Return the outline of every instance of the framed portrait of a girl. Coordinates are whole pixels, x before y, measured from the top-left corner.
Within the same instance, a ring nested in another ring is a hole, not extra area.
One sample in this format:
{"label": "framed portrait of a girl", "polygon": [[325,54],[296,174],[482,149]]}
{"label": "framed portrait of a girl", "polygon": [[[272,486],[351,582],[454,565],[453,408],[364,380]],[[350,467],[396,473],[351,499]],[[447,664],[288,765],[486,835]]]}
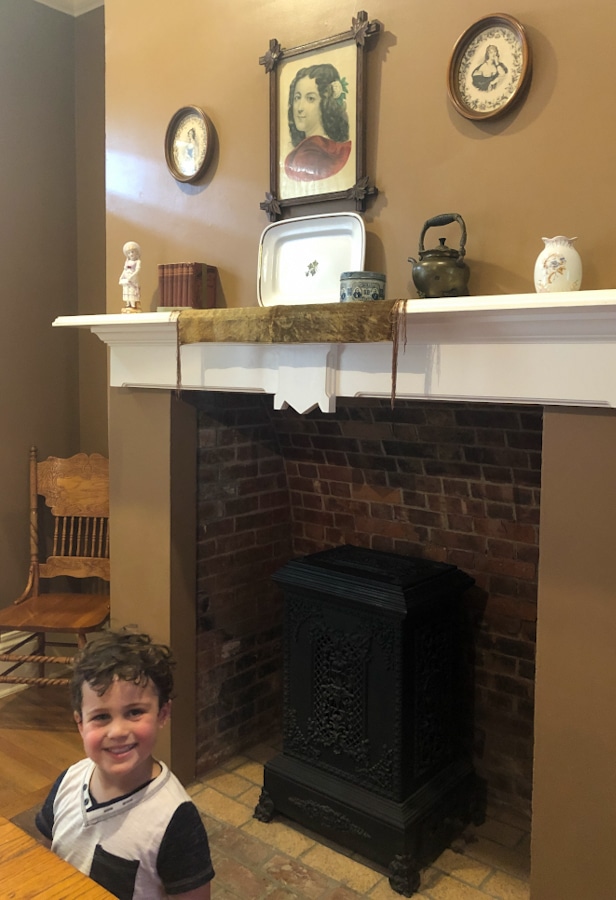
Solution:
{"label": "framed portrait of a girl", "polygon": [[357,209],[363,209],[366,196],[376,193],[365,172],[365,137],[364,110],[365,88],[364,53],[367,39],[380,31],[380,23],[369,23],[366,13],[359,12],[349,31],[288,50],[282,49],[277,40],[272,40],[268,51],[260,60],[270,78],[270,189],[261,205],[272,222],[280,216],[284,207],[326,200],[347,198],[353,200]]}

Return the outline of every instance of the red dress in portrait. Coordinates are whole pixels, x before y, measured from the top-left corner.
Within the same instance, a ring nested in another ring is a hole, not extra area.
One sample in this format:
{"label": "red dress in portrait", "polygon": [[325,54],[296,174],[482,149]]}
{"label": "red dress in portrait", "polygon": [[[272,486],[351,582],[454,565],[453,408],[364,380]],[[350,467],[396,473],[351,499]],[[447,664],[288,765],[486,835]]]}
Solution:
{"label": "red dress in portrait", "polygon": [[285,162],[285,172],[288,178],[297,181],[311,181],[323,179],[336,174],[344,167],[350,155],[352,141],[338,142],[318,135],[305,138],[287,156]]}

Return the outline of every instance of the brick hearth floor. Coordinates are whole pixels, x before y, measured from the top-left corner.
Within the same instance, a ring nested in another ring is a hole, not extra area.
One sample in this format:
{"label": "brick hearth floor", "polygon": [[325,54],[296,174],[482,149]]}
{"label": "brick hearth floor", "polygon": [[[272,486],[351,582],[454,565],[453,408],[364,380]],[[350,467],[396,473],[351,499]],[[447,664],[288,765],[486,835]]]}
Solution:
{"label": "brick hearth floor", "polygon": [[[389,886],[385,870],[279,817],[265,825],[251,816],[261,792],[263,764],[279,750],[261,744],[242,756],[235,757],[190,786],[189,790],[206,822],[217,876],[213,883],[212,895],[214,899],[269,900],[355,900],[362,897],[377,900],[394,900],[399,896]],[[464,841],[445,851],[422,875],[420,889],[413,897],[437,900],[529,900],[530,827],[528,819],[510,810],[490,808],[486,822]]]}

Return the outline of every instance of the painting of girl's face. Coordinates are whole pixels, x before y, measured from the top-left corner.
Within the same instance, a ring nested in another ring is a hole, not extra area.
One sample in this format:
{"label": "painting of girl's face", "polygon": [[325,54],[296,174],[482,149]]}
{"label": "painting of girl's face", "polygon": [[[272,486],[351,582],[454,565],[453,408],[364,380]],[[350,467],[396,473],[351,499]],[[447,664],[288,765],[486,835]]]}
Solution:
{"label": "painting of girl's face", "polygon": [[317,134],[323,134],[323,125],[321,115],[321,99],[315,78],[303,77],[297,82],[293,96],[293,115],[296,128],[307,137]]}
{"label": "painting of girl's face", "polygon": [[276,67],[273,86],[277,96],[276,113],[277,126],[272,133],[273,142],[271,152],[277,160],[277,172],[272,192],[281,202],[300,197],[310,199],[324,194],[348,191],[357,182],[357,156],[356,152],[357,112],[358,48],[353,37],[337,49],[319,48],[310,54],[289,52],[289,58],[281,60]]}

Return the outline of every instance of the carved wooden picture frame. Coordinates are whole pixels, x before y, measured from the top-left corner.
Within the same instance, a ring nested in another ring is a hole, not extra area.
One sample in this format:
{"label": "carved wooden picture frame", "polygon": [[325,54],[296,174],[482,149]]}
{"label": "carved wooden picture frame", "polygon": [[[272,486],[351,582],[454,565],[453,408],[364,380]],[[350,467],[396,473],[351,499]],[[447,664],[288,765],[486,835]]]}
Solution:
{"label": "carved wooden picture frame", "polygon": [[281,217],[283,208],[328,200],[349,199],[359,211],[364,208],[366,198],[377,193],[365,171],[365,53],[367,41],[381,30],[380,22],[369,22],[367,12],[359,11],[348,31],[290,49],[283,49],[276,39],[271,39],[268,51],[259,59],[270,79],[270,189],[260,206],[272,222]]}

